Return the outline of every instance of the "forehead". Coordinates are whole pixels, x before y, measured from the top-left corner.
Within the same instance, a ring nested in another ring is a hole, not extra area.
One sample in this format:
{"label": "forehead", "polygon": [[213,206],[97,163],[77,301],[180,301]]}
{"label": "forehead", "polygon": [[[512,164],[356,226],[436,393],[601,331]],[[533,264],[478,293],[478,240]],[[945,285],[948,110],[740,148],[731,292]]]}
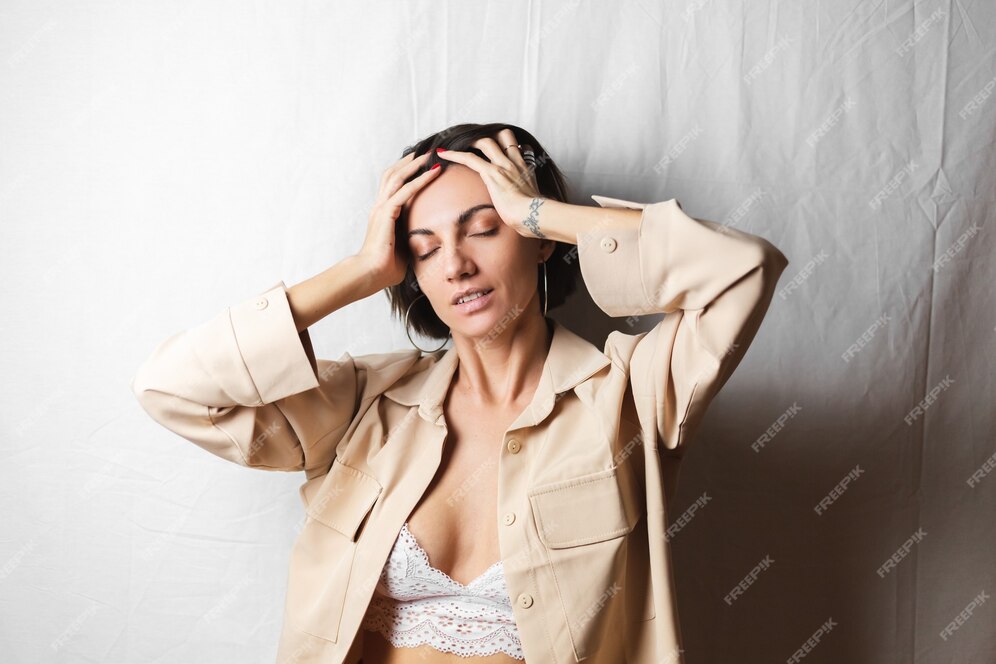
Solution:
{"label": "forehead", "polygon": [[446,171],[418,191],[404,206],[407,212],[407,225],[406,232],[416,228],[425,228],[438,229],[456,223],[458,216],[467,209],[476,205],[492,203],[489,191],[478,173],[472,169],[461,164],[451,163],[446,167]]}

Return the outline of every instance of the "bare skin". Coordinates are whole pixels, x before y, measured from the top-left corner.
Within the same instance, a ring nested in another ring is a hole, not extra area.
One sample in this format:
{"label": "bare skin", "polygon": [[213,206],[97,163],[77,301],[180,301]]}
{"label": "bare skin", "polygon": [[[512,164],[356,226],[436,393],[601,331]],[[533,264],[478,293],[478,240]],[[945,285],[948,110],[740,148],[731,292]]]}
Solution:
{"label": "bare skin", "polygon": [[[497,519],[481,517],[497,513],[497,468],[499,448],[495,443],[528,403],[528,399],[505,410],[488,412],[482,417],[478,397],[467,391],[458,389],[455,380],[444,406],[448,435],[440,467],[435,478],[408,519],[409,529],[427,554],[432,565],[465,586],[501,559],[498,543]],[[501,652],[486,656],[463,657],[439,651],[427,645],[411,648],[395,648],[377,632],[364,632],[363,664],[521,664],[521,661]],[[528,390],[534,391],[540,377],[537,370]]]}

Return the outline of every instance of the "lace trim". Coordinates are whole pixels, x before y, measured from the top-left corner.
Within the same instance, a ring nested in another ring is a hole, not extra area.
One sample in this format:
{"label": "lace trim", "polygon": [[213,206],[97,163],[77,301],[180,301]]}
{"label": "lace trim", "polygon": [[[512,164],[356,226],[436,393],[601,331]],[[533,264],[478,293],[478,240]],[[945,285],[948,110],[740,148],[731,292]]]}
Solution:
{"label": "lace trim", "polygon": [[405,523],[393,548],[363,622],[363,628],[382,634],[386,640],[396,647],[410,647],[425,645],[464,657],[486,655],[502,652],[518,660],[524,659],[503,573],[503,561],[499,560],[466,585],[431,565],[427,552],[421,547]]}
{"label": "lace trim", "polygon": [[416,647],[422,645],[428,645],[437,650],[465,657],[490,655],[501,652],[515,659],[524,661],[524,657],[516,630],[509,630],[503,627],[485,636],[469,640],[455,640],[452,635],[438,630],[431,620],[425,620],[407,629],[392,628],[388,618],[381,614],[376,614],[363,625],[369,631],[378,632],[395,647]]}

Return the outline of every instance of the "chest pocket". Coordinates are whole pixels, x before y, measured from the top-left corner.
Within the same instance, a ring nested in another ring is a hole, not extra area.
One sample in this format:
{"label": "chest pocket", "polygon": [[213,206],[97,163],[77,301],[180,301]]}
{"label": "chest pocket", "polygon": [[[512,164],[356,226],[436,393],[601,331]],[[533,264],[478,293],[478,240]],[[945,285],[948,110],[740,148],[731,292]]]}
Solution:
{"label": "chest pocket", "polygon": [[287,621],[297,629],[333,642],[337,642],[343,610],[351,581],[358,538],[362,525],[382,492],[382,487],[376,478],[346,464],[337,457],[326,475],[310,479],[300,487],[299,491],[308,518],[292,549],[287,592]]}
{"label": "chest pocket", "polygon": [[534,488],[528,491],[530,505],[547,560],[549,574],[540,576],[541,582],[553,586],[547,596],[558,596],[577,661],[595,653],[611,625],[627,619],[627,602],[632,606],[634,600],[625,598],[626,593],[637,595],[646,589],[630,587],[626,580],[632,576],[627,574],[629,535],[639,520],[642,509],[624,479],[625,473],[617,467]]}
{"label": "chest pocket", "polygon": [[345,464],[337,456],[328,474],[308,480],[300,487],[299,491],[307,516],[337,531],[355,542],[359,527],[373,506],[383,489],[374,477]]}

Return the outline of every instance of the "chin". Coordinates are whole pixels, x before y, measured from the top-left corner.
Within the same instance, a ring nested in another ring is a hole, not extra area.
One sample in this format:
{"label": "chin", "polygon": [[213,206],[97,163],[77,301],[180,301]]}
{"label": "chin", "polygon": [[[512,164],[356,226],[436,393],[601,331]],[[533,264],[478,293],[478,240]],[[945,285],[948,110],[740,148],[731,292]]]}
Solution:
{"label": "chin", "polygon": [[490,311],[482,311],[470,316],[462,316],[463,320],[459,320],[458,325],[450,329],[456,329],[463,335],[470,338],[484,341],[496,338],[506,326],[502,324],[501,317]]}

